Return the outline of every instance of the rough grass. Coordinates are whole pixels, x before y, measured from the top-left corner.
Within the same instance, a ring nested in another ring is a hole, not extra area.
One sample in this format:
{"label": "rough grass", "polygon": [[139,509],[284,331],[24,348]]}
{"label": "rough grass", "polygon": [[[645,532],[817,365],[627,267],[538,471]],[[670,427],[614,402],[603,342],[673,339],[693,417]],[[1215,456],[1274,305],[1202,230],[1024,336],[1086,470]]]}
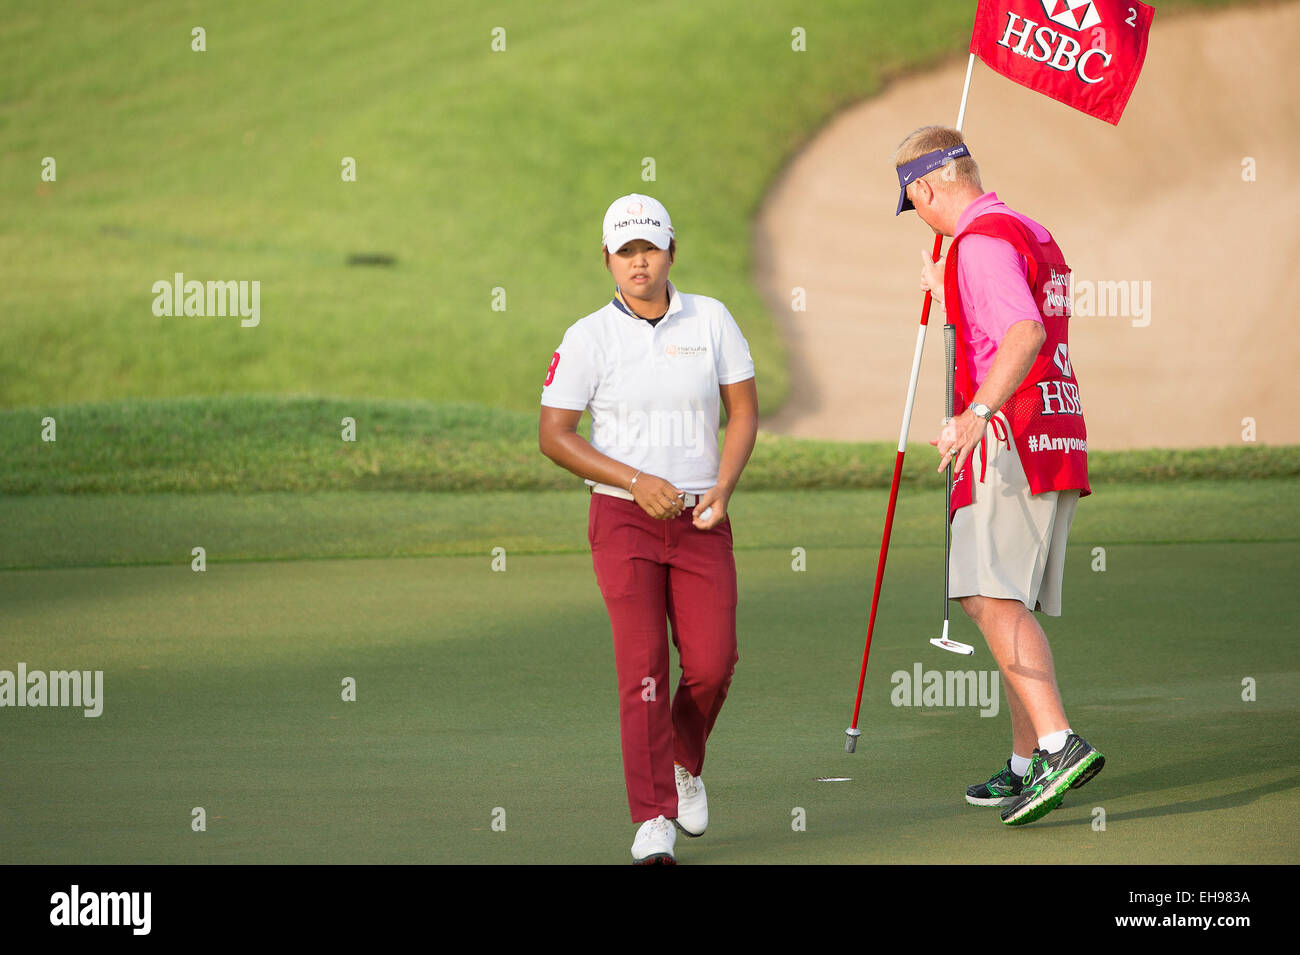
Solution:
{"label": "rough grass", "polygon": [[[572,489],[579,480],[543,457],[537,448],[537,415],[466,404],[358,399],[220,397],[123,401],[0,411],[0,494],[363,490],[412,491]],[[888,488],[897,452],[892,444],[811,441],[761,434],[742,481],[747,489]],[[1089,456],[1093,484],[1300,477],[1300,446],[1245,445],[1225,448],[1096,452]],[[933,448],[915,441],[905,462],[904,481],[911,487],[935,483]],[[355,420],[355,442],[342,440],[345,417]],[[53,418],[56,441],[41,440],[46,418]]]}

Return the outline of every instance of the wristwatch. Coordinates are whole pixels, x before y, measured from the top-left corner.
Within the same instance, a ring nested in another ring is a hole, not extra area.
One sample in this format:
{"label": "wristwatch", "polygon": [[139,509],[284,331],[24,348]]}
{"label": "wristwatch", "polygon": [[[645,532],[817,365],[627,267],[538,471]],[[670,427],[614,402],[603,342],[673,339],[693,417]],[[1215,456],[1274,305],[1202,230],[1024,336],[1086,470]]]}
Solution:
{"label": "wristwatch", "polygon": [[974,414],[987,422],[991,419],[994,413],[988,406],[981,403],[973,403],[970,407]]}

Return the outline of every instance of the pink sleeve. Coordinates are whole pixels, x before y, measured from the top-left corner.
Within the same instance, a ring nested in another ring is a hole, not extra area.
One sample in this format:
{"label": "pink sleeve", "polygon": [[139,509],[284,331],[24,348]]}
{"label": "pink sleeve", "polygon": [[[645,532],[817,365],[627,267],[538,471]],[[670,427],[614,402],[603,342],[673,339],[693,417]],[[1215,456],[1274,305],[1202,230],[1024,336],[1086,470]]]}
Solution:
{"label": "pink sleeve", "polygon": [[1024,259],[1011,244],[1001,239],[983,235],[971,235],[962,239],[958,261],[958,279],[964,316],[976,331],[975,338],[984,337],[999,345],[1010,326],[1027,319],[1041,323],[1041,316],[1027,282],[1028,269]]}

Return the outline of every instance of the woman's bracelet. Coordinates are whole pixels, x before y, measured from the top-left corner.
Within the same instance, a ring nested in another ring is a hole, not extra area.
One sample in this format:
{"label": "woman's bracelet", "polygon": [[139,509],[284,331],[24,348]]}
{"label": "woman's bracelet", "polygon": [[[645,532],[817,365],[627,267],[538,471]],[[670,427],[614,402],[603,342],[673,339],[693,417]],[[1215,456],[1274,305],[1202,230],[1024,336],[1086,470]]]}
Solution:
{"label": "woman's bracelet", "polygon": [[631,481],[628,488],[629,493],[634,493],[632,489],[642,471],[638,470]]}

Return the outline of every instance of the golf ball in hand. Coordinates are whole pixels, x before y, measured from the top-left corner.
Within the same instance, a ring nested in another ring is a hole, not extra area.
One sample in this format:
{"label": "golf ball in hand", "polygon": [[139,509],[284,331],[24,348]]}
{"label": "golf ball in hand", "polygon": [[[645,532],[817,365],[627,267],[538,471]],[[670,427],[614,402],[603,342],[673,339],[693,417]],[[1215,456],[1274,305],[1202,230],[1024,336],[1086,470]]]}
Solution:
{"label": "golf ball in hand", "polygon": [[711,506],[705,509],[699,516],[699,520],[703,522],[707,522],[711,517],[713,513]]}

